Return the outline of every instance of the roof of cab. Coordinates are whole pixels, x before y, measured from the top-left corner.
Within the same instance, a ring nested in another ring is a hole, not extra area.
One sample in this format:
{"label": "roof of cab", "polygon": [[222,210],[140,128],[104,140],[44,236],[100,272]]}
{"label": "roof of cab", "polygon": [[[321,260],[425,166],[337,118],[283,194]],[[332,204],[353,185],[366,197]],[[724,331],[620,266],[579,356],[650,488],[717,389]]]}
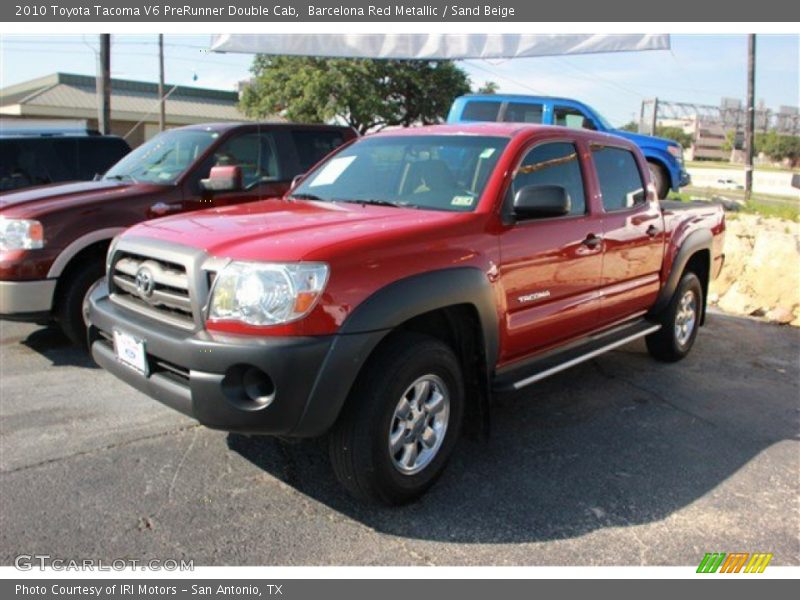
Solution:
{"label": "roof of cab", "polygon": [[558,126],[504,122],[464,122],[418,127],[392,129],[370,134],[365,137],[388,136],[438,135],[480,135],[513,138],[522,135],[531,135],[537,132],[598,142],[612,142],[616,145],[628,147],[636,146],[622,137],[602,132],[580,129],[575,129]]}
{"label": "roof of cab", "polygon": [[176,129],[191,130],[213,131],[223,133],[234,129],[245,128],[256,128],[261,127],[278,128],[344,130],[352,130],[350,126],[319,124],[311,124],[293,123],[285,121],[268,121],[264,122],[246,121],[240,122],[217,122],[196,124],[184,126]]}
{"label": "roof of cab", "polygon": [[485,101],[510,102],[518,101],[521,102],[554,102],[568,104],[579,104],[583,106],[588,106],[583,101],[573,98],[569,98],[561,96],[555,96],[531,94],[513,94],[504,93],[500,94],[468,94],[461,96],[455,100],[460,101],[476,100]]}

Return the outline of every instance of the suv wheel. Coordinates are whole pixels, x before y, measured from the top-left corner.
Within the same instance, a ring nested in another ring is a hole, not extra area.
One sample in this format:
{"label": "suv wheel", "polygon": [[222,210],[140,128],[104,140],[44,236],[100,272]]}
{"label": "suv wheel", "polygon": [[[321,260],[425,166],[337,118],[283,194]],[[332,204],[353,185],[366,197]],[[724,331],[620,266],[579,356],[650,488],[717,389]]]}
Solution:
{"label": "suv wheel", "polygon": [[689,353],[696,339],[703,308],[703,291],[699,278],[693,273],[689,272],[684,274],[670,302],[658,319],[662,326],[660,330],[646,337],[647,348],[652,356],[659,360],[670,362],[674,362],[682,359]]}
{"label": "suv wheel", "polygon": [[329,438],[329,450],[334,471],[337,477],[350,493],[358,498],[393,505],[406,503],[417,499],[434,483],[443,470],[460,434],[464,405],[463,379],[459,362],[451,349],[439,340],[422,334],[404,332],[395,335],[382,346],[370,360],[355,386]]}
{"label": "suv wheel", "polygon": [[87,331],[84,308],[88,295],[98,281],[102,280],[104,276],[104,263],[102,258],[98,260],[92,260],[82,264],[70,274],[69,279],[63,283],[63,288],[56,311],[56,318],[62,330],[71,341],[77,346],[85,349],[87,345]]}

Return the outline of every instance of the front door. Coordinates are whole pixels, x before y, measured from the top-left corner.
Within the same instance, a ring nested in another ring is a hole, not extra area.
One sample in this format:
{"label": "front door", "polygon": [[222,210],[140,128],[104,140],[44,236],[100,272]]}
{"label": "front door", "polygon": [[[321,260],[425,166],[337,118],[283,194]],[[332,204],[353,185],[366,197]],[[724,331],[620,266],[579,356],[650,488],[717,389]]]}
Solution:
{"label": "front door", "polygon": [[237,135],[226,141],[214,152],[210,166],[239,166],[242,172],[242,189],[237,191],[208,194],[201,194],[187,202],[187,210],[244,203],[272,197],[281,196],[288,190],[292,178],[284,174],[286,167],[280,163],[274,132],[251,132]]}
{"label": "front door", "polygon": [[600,216],[591,214],[585,189],[586,169],[575,142],[569,140],[543,142],[528,150],[515,172],[506,203],[508,211],[515,192],[526,185],[560,185],[566,188],[572,202],[568,216],[511,222],[500,235],[501,268],[500,274],[507,307],[501,362],[512,362],[592,330],[595,326],[599,305],[597,289],[600,280],[602,261],[602,224]]}

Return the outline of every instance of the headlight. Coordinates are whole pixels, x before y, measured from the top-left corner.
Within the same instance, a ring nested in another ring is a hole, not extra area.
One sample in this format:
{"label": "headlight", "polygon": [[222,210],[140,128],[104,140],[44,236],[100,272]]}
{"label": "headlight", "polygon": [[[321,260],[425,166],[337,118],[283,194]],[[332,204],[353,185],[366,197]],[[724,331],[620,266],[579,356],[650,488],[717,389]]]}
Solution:
{"label": "headlight", "polygon": [[214,282],[209,311],[209,319],[234,320],[253,325],[270,325],[284,323],[302,318],[314,307],[326,285],[329,272],[328,266],[323,263],[262,263],[232,262],[218,273]]}
{"label": "headlight", "polygon": [[679,160],[682,158],[683,152],[682,146],[669,145],[667,148],[669,153]]}
{"label": "headlight", "polygon": [[44,247],[44,240],[43,227],[38,221],[22,219],[11,219],[0,216],[0,251],[38,249]]}

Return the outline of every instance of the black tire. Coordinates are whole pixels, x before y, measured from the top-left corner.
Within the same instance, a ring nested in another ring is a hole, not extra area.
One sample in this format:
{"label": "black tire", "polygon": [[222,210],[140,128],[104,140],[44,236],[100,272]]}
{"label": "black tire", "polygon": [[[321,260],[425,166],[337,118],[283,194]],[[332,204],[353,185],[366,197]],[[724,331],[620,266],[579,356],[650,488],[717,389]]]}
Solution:
{"label": "black tire", "polygon": [[[670,302],[656,320],[663,326],[660,330],[646,337],[646,344],[649,352],[654,358],[666,362],[675,362],[681,360],[689,353],[693,346],[697,335],[704,308],[703,295],[703,289],[700,281],[694,273],[688,271],[682,277]],[[691,329],[685,328],[679,333],[677,326],[682,310],[682,302],[690,292],[694,299],[694,318],[691,325]]]}
{"label": "black tire", "polygon": [[68,279],[61,283],[61,287],[55,313],[56,318],[62,330],[72,343],[83,349],[87,349],[87,333],[84,319],[83,306],[84,299],[93,285],[103,278],[105,266],[102,256],[95,259],[85,261],[70,271]]}
{"label": "black tire", "polygon": [[665,199],[670,191],[671,186],[669,181],[669,177],[665,169],[660,165],[653,162],[648,162],[648,164],[652,180],[654,185],[659,199]]}
{"label": "black tire", "polygon": [[[367,364],[358,379],[336,424],[329,435],[329,451],[334,472],[341,483],[355,498],[390,505],[405,504],[417,499],[429,489],[443,471],[460,435],[465,402],[463,378],[458,359],[447,345],[435,338],[413,332],[400,332],[386,340]],[[398,423],[395,410],[411,385],[420,379],[432,376],[445,386],[445,393],[449,395],[449,418],[438,451],[433,453],[429,463],[416,473],[403,473],[389,450],[389,437],[392,427]]]}

